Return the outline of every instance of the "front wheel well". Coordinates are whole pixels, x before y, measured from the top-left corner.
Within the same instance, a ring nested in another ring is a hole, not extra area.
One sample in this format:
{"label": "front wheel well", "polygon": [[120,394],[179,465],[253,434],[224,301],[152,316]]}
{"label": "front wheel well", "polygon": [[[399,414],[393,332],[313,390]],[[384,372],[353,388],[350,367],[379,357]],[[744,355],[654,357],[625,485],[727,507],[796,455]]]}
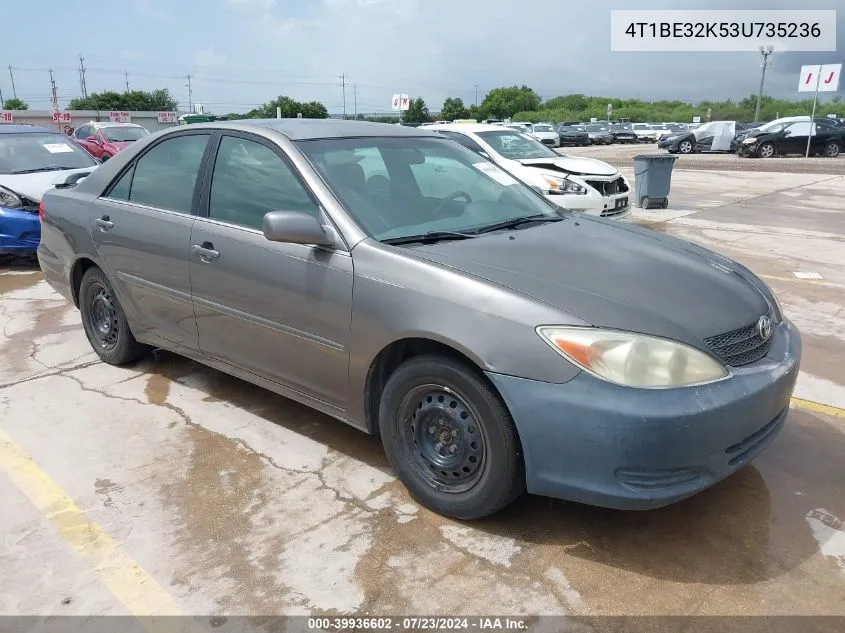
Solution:
{"label": "front wheel well", "polygon": [[411,358],[425,355],[442,356],[458,362],[474,372],[485,381],[500,398],[498,391],[476,362],[460,351],[442,342],[424,338],[405,338],[392,343],[379,352],[370,365],[366,380],[365,412],[367,428],[370,433],[378,434],[379,426],[378,412],[380,398],[389,377],[398,367]]}
{"label": "front wheel well", "polygon": [[79,292],[82,279],[86,271],[93,267],[97,267],[97,264],[92,260],[86,257],[80,257],[73,265],[70,277],[70,283],[74,305],[79,309]]}

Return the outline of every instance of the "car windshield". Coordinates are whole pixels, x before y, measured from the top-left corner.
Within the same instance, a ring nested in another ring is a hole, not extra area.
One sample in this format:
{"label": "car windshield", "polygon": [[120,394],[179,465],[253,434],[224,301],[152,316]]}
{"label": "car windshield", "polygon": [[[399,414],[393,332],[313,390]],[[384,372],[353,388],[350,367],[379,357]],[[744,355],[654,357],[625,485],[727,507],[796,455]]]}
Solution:
{"label": "car windshield", "polygon": [[510,131],[485,131],[476,133],[499,154],[505,158],[514,160],[540,158],[557,158],[559,155],[545,145],[530,137]]}
{"label": "car windshield", "polygon": [[590,125],[586,126],[586,130],[589,132],[602,132],[607,130],[602,125],[598,125],[592,124],[594,125]]}
{"label": "car windshield", "polygon": [[[451,140],[414,137],[394,138],[378,137],[298,141],[298,146],[362,228],[377,240],[396,239],[411,236],[446,232],[453,237],[463,237],[501,222],[527,218],[560,219],[558,208],[491,162]],[[505,136],[519,136],[504,131]]]}
{"label": "car windshield", "polygon": [[133,127],[112,126],[101,128],[101,132],[107,141],[116,142],[127,142],[136,141],[150,133],[143,127]]}
{"label": "car windshield", "polygon": [[19,134],[11,133],[0,133],[0,174],[18,174],[90,167],[97,164],[90,155],[63,135],[49,132],[39,133],[28,132]]}
{"label": "car windshield", "polygon": [[631,127],[627,125],[612,125],[610,130],[617,131],[630,131]]}
{"label": "car windshield", "polygon": [[533,129],[534,129],[535,132],[552,132],[555,130],[549,125],[535,125]]}
{"label": "car windshield", "polygon": [[769,133],[774,132],[778,132],[782,131],[784,127],[793,123],[792,121],[784,122],[780,122],[774,121],[769,123],[758,128],[757,127],[758,131],[763,132]]}
{"label": "car windshield", "polygon": [[634,124],[632,129],[641,130],[645,130],[650,129],[648,125],[646,124]]}

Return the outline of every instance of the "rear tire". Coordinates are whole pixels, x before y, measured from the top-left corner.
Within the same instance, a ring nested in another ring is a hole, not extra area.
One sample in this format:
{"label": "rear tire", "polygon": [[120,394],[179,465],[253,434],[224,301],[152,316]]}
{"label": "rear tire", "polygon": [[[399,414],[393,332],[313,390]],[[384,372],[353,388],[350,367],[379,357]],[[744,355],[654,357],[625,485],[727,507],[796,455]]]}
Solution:
{"label": "rear tire", "polygon": [[87,337],[93,349],[104,362],[114,365],[123,365],[133,362],[142,356],[148,348],[136,341],[130,329],[121,306],[105,274],[98,267],[92,267],[86,271],[81,281],[78,297],[83,326]]}
{"label": "rear tire", "polygon": [[834,141],[830,141],[832,142],[827,143],[824,150],[824,156],[832,158],[839,156],[841,149],[840,144]]}
{"label": "rear tire", "polygon": [[420,356],[405,362],[390,376],[381,396],[379,411],[380,433],[388,459],[402,482],[416,500],[437,513],[458,519],[471,520],[491,515],[508,505],[525,490],[525,475],[522,451],[516,428],[508,411],[498,395],[477,372],[463,364],[443,356]]}

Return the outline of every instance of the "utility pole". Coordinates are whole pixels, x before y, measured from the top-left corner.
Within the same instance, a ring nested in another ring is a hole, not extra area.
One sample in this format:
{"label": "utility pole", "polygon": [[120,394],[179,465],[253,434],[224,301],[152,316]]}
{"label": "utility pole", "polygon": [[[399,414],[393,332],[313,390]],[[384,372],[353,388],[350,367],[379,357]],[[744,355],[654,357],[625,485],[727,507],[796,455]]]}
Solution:
{"label": "utility pole", "polygon": [[187,79],[187,84],[185,85],[188,89],[189,105],[189,112],[193,112],[192,92],[191,75],[189,72],[186,77]]}
{"label": "utility pole", "polygon": [[478,106],[478,90],[479,84],[477,83],[474,84],[475,90],[475,103],[476,109]]}
{"label": "utility pole", "polygon": [[12,90],[13,90],[13,96],[16,100],[17,99],[16,90],[15,86],[12,66],[11,65],[7,68],[9,68]]}
{"label": "utility pole", "polygon": [[79,58],[80,62],[80,66],[79,70],[80,82],[81,93],[83,98],[88,98],[87,90],[85,74],[86,70],[84,66],[84,59],[81,54]]}
{"label": "utility pole", "polygon": [[347,119],[346,112],[345,87],[345,74],[342,73],[339,77],[342,81],[343,106],[343,119]]}
{"label": "utility pole", "polygon": [[3,99],[2,90],[1,88],[0,91],[0,109],[5,109],[5,100]]}
{"label": "utility pole", "polygon": [[129,92],[129,88],[128,71],[125,70],[124,72],[125,78],[125,88],[127,93]]}
{"label": "utility pole", "polygon": [[354,110],[354,119],[357,120],[357,84],[353,84],[353,88]]}
{"label": "utility pole", "polygon": [[50,78],[51,84],[51,88],[53,109],[56,111],[59,109],[57,95],[57,91],[52,69],[49,69]]}
{"label": "utility pole", "polygon": [[757,101],[754,118],[754,122],[759,121],[760,117],[761,102],[762,100],[765,76],[769,57],[773,53],[774,48],[771,44],[765,47],[760,45],[759,50],[763,59],[761,66],[762,69]]}

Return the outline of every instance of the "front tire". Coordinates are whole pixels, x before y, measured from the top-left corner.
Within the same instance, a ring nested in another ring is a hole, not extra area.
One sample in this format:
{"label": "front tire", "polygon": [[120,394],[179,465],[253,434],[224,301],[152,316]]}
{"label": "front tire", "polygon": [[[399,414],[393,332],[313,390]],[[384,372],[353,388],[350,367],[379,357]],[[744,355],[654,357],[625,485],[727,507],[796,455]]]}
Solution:
{"label": "front tire", "polygon": [[840,144],[834,141],[830,141],[832,142],[827,143],[824,150],[824,156],[832,158],[839,156],[841,149]]}
{"label": "front tire", "polygon": [[479,374],[463,364],[441,356],[421,356],[407,361],[390,376],[382,394],[379,409],[380,433],[388,459],[402,482],[417,501],[439,514],[463,520],[479,519],[495,513],[513,501],[525,488],[524,464],[520,442],[511,416],[498,395]]}
{"label": "front tire", "polygon": [[775,150],[774,145],[770,142],[766,142],[761,144],[757,151],[757,155],[761,158],[770,158],[774,156]]}
{"label": "front tire", "polygon": [[692,153],[693,147],[692,142],[688,140],[684,140],[679,143],[678,148],[678,152],[682,154],[688,154]]}
{"label": "front tire", "polygon": [[104,362],[114,365],[123,365],[135,361],[145,353],[147,347],[138,343],[131,332],[121,306],[105,274],[99,268],[91,267],[83,276],[79,291],[79,304],[85,333],[93,349]]}

